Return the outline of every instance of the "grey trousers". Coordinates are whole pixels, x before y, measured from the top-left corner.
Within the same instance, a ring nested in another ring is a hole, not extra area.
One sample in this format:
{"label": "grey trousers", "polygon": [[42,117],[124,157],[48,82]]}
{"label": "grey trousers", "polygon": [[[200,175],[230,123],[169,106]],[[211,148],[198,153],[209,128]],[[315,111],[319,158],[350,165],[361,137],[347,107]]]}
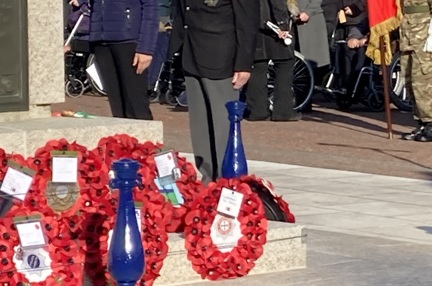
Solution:
{"label": "grey trousers", "polygon": [[202,180],[205,185],[221,177],[221,169],[229,134],[229,126],[228,113],[225,104],[230,101],[239,99],[239,92],[233,89],[232,78],[220,80],[213,80],[189,76],[185,76],[185,81],[187,93],[190,127],[192,146],[195,158],[195,163],[197,168],[202,175]]}

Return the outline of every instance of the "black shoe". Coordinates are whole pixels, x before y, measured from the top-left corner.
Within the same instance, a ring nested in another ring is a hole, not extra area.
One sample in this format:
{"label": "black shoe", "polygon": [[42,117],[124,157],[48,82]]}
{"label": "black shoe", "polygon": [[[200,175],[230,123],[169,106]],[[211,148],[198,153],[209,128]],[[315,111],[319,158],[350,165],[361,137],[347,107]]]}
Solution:
{"label": "black shoe", "polygon": [[286,118],[284,118],[272,117],[271,120],[274,121],[286,122],[291,121],[298,121],[302,119],[302,113],[298,112],[296,113],[290,117]]}
{"label": "black shoe", "polygon": [[420,142],[432,142],[432,125],[430,122],[428,125],[424,127],[420,133],[415,136],[414,140]]}
{"label": "black shoe", "polygon": [[412,132],[408,133],[404,133],[401,135],[401,139],[408,140],[415,140],[416,137],[422,134],[425,127],[423,126],[425,125],[421,125],[413,130]]}

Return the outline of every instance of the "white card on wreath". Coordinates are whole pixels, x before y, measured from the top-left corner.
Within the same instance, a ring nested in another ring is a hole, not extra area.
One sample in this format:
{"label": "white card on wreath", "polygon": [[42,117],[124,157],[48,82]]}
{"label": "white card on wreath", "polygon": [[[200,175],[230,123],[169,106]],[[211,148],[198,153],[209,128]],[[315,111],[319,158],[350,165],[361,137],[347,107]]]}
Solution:
{"label": "white card on wreath", "polygon": [[173,176],[173,170],[177,167],[173,152],[167,152],[165,153],[159,154],[155,156],[155,162],[157,167],[158,173],[159,178],[163,178],[169,176]]}
{"label": "white card on wreath", "polygon": [[239,221],[235,217],[234,219],[223,215],[217,214],[213,222],[211,227],[211,231],[210,235],[212,239],[212,241],[218,248],[222,253],[230,252],[235,247],[238,245],[238,242],[243,235],[241,229]]}
{"label": "white card on wreath", "polygon": [[13,168],[9,167],[7,171],[3,182],[1,186],[0,190],[7,194],[19,199],[23,201],[25,198],[29,189],[30,189],[33,179],[34,178],[30,176]]}
{"label": "white card on wreath", "polygon": [[78,157],[63,157],[52,157],[52,182],[67,183],[76,183],[78,179]]}
{"label": "white card on wreath", "polygon": [[218,205],[217,210],[218,212],[231,217],[237,218],[238,215],[240,211],[243,200],[244,195],[241,193],[225,188],[223,188],[221,194]]}
{"label": "white card on wreath", "polygon": [[18,223],[17,222],[16,227],[18,231],[21,244],[22,248],[41,246],[46,244],[45,238],[41,223],[40,221],[34,221],[32,222],[22,223]]}
{"label": "white card on wreath", "polygon": [[51,275],[53,271],[51,267],[51,259],[49,253],[43,248],[30,249],[26,250],[21,254],[19,252],[19,246],[16,246],[14,250],[15,250],[15,254],[13,257],[13,261],[16,266],[16,271],[25,275],[29,282],[34,283],[46,281],[47,277]]}

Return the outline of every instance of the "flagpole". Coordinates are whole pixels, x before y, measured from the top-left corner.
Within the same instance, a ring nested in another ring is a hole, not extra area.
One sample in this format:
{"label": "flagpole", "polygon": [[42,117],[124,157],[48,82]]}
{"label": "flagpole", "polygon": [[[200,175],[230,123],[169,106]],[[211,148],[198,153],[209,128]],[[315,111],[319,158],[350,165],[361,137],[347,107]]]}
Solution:
{"label": "flagpole", "polygon": [[386,65],[385,56],[385,52],[386,48],[385,45],[384,36],[380,36],[379,41],[380,52],[381,60],[382,75],[383,79],[384,93],[385,107],[387,126],[388,135],[388,139],[393,139],[392,124],[391,114],[390,101],[390,86],[388,70],[389,67]]}

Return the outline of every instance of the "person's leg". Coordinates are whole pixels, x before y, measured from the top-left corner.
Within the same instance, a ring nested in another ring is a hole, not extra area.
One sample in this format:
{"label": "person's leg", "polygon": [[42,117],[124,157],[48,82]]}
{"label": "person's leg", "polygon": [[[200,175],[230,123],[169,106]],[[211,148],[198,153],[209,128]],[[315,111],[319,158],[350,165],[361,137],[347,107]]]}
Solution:
{"label": "person's leg", "polygon": [[272,120],[281,121],[298,120],[298,113],[294,111],[294,104],[292,84],[293,72],[295,60],[294,58],[286,60],[280,61],[274,61],[275,79],[274,96],[272,116]]}
{"label": "person's leg", "polygon": [[213,141],[210,145],[212,149],[211,151],[213,163],[213,180],[219,179],[222,175],[222,165],[225,154],[225,151],[228,143],[230,123],[226,106],[225,106],[228,101],[239,100],[239,91],[234,90],[232,84],[232,78],[222,80],[216,80],[202,79],[202,84],[205,94],[208,98],[209,107],[208,112],[210,137]]}
{"label": "person's leg", "polygon": [[416,141],[427,142],[432,142],[432,101],[431,78],[431,74],[424,74],[422,70],[422,63],[424,66],[424,62],[421,62],[421,54],[414,53],[412,56],[412,66],[411,77],[413,96],[415,100],[416,111],[415,119],[419,120],[424,127],[420,134],[416,135],[415,138]]}
{"label": "person's leg", "polygon": [[168,52],[168,47],[169,37],[167,33],[165,32],[159,32],[157,42],[157,49],[154,54],[152,62],[148,70],[148,88],[153,88],[155,84],[158,79],[158,76],[163,64],[166,60]]}
{"label": "person's leg", "polygon": [[213,180],[213,160],[211,150],[215,148],[211,146],[212,142],[211,135],[209,128],[210,124],[209,111],[208,103],[202,87],[200,83],[201,79],[190,76],[185,76],[185,82],[187,91],[189,120],[192,146],[195,159],[195,165],[202,176],[202,180],[206,184]]}
{"label": "person's leg", "polygon": [[259,61],[255,62],[252,70],[251,76],[248,82],[246,94],[246,99],[247,109],[245,113],[245,119],[253,121],[264,120],[268,118],[270,114],[269,107],[267,81],[268,65],[268,61]]}
{"label": "person's leg", "polygon": [[113,117],[117,117],[122,118],[126,117],[124,102],[122,95],[117,71],[111,51],[109,46],[103,45],[96,45],[94,48],[95,59],[97,59],[99,69],[101,78],[104,88],[107,92],[108,99]]}
{"label": "person's leg", "polygon": [[401,74],[405,79],[405,87],[408,94],[412,102],[413,110],[413,117],[417,124],[416,128],[410,132],[401,134],[401,138],[405,140],[414,140],[416,136],[420,135],[423,131],[425,125],[420,119],[419,111],[417,107],[415,96],[418,88],[414,89],[413,78],[413,53],[403,53],[401,56]]}
{"label": "person's leg", "polygon": [[136,67],[132,66],[136,50],[136,44],[132,43],[126,43],[124,44],[116,44],[110,45],[116,66],[119,73],[121,90],[124,98],[126,117],[129,118],[136,119],[153,120],[152,111],[151,113],[149,99],[147,95],[147,80],[148,68],[141,74],[136,74]]}

